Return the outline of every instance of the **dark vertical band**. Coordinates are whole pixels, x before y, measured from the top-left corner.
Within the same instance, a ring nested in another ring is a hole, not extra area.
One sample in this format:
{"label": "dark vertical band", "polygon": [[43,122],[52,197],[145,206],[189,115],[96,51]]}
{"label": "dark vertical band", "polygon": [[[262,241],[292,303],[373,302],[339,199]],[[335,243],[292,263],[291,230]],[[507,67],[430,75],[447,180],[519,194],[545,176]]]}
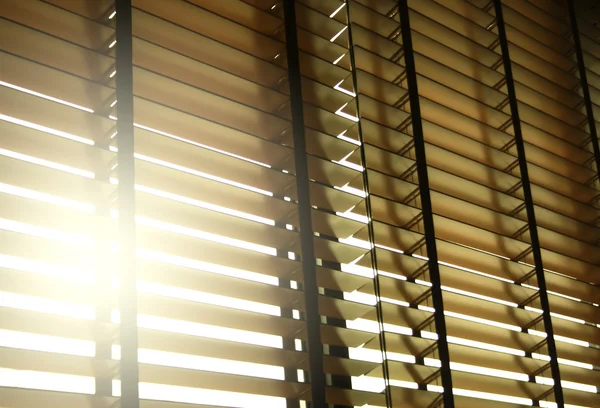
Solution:
{"label": "dark vertical band", "polygon": [[593,150],[595,158],[596,169],[599,176],[600,176],[600,150],[592,105],[591,96],[589,90],[585,65],[577,21],[576,13],[573,0],[568,0],[568,4],[571,24],[571,28],[574,42],[580,79],[583,93],[586,112]]}
{"label": "dark vertical band", "polygon": [[399,0],[398,3],[407,82],[408,86],[410,108],[420,196],[426,247],[431,284],[432,303],[435,309],[434,316],[435,326],[438,337],[437,345],[441,366],[440,371],[443,389],[443,402],[445,408],[454,408],[454,401],[450,361],[440,276],[438,261],[436,240],[428,175],[424,135],[421,116],[417,78],[410,24],[408,0]]}
{"label": "dark vertical band", "polygon": [[[386,357],[387,348],[385,338],[383,312],[381,304],[381,292],[380,287],[377,258],[375,248],[375,239],[373,227],[373,221],[370,196],[367,160],[361,122],[360,119],[357,124],[359,140],[361,145],[360,150],[361,162],[364,168],[362,173],[364,187],[366,194],[365,202],[366,214],[368,221],[368,227],[369,241],[372,245],[370,253],[371,259],[371,263],[374,274],[374,290],[376,298],[376,308],[379,331],[379,338],[382,357],[382,362],[383,374],[385,385],[386,407],[390,408],[393,406],[391,392],[389,385],[389,372],[388,361]],[[351,13],[351,2],[346,0],[346,8],[349,54],[351,62],[352,72],[352,80],[354,91],[356,95],[356,113],[358,118],[361,119],[360,109],[358,83],[356,73],[356,63],[354,49],[354,43],[352,34]]]}
{"label": "dark vertical band", "polygon": [[560,376],[557,353],[553,331],[552,319],[550,313],[549,302],[538,234],[534,206],[529,177],[524,143],[523,139],[513,75],[506,33],[501,0],[494,0],[495,12],[500,43],[505,77],[514,132],[515,142],[518,154],[519,167],[525,204],[532,249],[534,259],[536,276],[539,288],[539,297],[541,305],[548,349],[550,357],[550,365],[554,386],[555,401],[559,407],[564,407],[564,400]]}
{"label": "dark vertical band", "polygon": [[132,36],[132,21],[131,0],[116,0],[116,68],[117,104],[118,180],[118,201],[120,296],[120,335],[121,357],[120,366],[121,388],[121,408],[139,408],[138,373],[138,356],[136,271],[135,207],[134,144],[133,121],[134,117],[133,104]]}
{"label": "dark vertical band", "polygon": [[319,294],[316,276],[316,264],[314,252],[309,181],[307,156],[304,126],[304,119],[299,54],[294,0],[283,0],[290,98],[297,188],[301,243],[307,330],[310,374],[313,408],[323,408],[327,407],[325,389],[326,383],[323,368],[323,349],[320,337],[320,330],[321,322],[318,305],[318,298]]}

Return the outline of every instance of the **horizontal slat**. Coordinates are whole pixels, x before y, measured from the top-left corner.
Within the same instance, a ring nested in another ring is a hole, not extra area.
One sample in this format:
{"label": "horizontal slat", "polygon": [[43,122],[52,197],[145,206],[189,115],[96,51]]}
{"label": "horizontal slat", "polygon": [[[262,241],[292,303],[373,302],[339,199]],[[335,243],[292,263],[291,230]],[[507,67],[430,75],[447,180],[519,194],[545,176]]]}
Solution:
{"label": "horizontal slat", "polygon": [[[294,183],[294,177],[289,174],[234,157],[207,149],[198,147],[188,143],[141,129],[135,129],[136,143],[135,149],[138,154],[185,168],[263,190],[271,192],[276,195],[283,196],[286,189],[289,185]],[[286,154],[293,153],[289,149]]]}
{"label": "horizontal slat", "polygon": [[203,63],[268,87],[274,86],[285,73],[284,69],[270,62],[255,57],[238,49],[230,47],[225,44],[177,25],[153,15],[133,8],[133,35],[159,45],[179,54]]}
{"label": "horizontal slat", "polygon": [[117,224],[110,217],[79,211],[75,211],[70,208],[8,194],[1,194],[0,218],[36,227],[46,228],[61,233],[75,234],[102,242],[115,237],[117,230]]}
{"label": "horizontal slat", "polygon": [[[549,388],[540,384],[520,382],[494,377],[485,376],[462,372],[453,370],[453,382],[456,388],[516,396],[534,398],[540,395]],[[421,383],[435,372],[437,368],[421,366],[417,364],[410,364],[391,361],[388,363],[391,378],[396,380]]]}
{"label": "horizontal slat", "polygon": [[[147,349],[210,357],[272,365],[299,367],[305,358],[304,353],[229,341],[169,332],[139,328],[139,347]],[[32,312],[23,310],[3,308],[0,312],[3,318],[3,329],[31,333],[61,337],[74,338],[91,341],[96,340],[96,334],[98,330],[95,326],[101,323],[96,322]],[[117,326],[111,326],[111,330],[116,330]]]}
{"label": "horizontal slat", "polygon": [[539,8],[529,2],[522,2],[518,0],[510,0],[505,3],[513,9],[521,13],[529,19],[534,21],[552,31],[560,35],[565,35],[568,29],[566,25],[562,24],[544,12],[540,12]]}
{"label": "horizontal slat", "polygon": [[[144,293],[138,293],[138,312],[164,318],[180,320],[269,334],[283,336],[290,336],[298,333],[304,328],[304,321],[289,319],[242,310],[174,298],[160,296]],[[35,280],[28,279],[20,273],[1,269],[3,277],[3,289],[10,292],[33,296],[40,296],[51,299],[81,304],[93,304],[96,294],[95,286],[62,279],[58,283],[56,278],[37,276]],[[50,285],[55,285],[60,282],[60,288],[50,292],[45,289]]]}
{"label": "horizontal slat", "polygon": [[0,310],[0,316],[2,316],[2,329],[7,330],[72,339],[88,341],[95,341],[98,334],[105,330],[107,332],[114,331],[118,329],[116,325],[109,323],[102,323],[98,321],[73,318],[73,317],[60,316],[44,313],[19,309],[2,307]]}
{"label": "horizontal slat", "polygon": [[[454,387],[468,390],[513,396],[524,398],[540,399],[552,386],[528,382],[471,373],[461,372],[454,370],[452,371],[453,383]],[[549,399],[554,398],[550,395]]]}
{"label": "horizontal slat", "polygon": [[561,22],[566,23],[567,17],[565,14],[566,8],[566,4],[559,2],[554,2],[550,4],[547,4],[543,1],[535,0],[531,0],[531,3],[535,5],[544,12],[552,16]]}
{"label": "horizontal slat", "polygon": [[[487,325],[453,317],[446,317],[446,321],[448,328],[448,335],[457,338],[471,340],[475,339],[475,341],[495,346],[511,348],[524,352],[528,351],[539,345],[543,338],[520,332],[498,327]],[[539,350],[538,353],[543,353]]]}
{"label": "horizontal slat", "polygon": [[232,0],[231,7],[206,0],[191,0],[190,3],[194,4],[204,9],[238,23],[246,27],[251,28],[264,34],[270,34],[282,25],[281,20],[275,16],[248,4],[240,0]]}
{"label": "horizontal slat", "polygon": [[[0,72],[0,80],[10,84],[18,86],[89,109],[96,111],[101,111],[111,103],[114,96],[114,89],[104,85],[77,77],[18,56],[4,52],[0,52],[0,60],[3,68]],[[41,62],[45,60],[40,57]]]}
{"label": "horizontal slat", "polygon": [[[218,274],[205,272],[171,265],[143,262],[140,266],[139,278],[152,282],[184,289],[195,290],[217,295],[224,296],[287,308],[297,309],[301,311],[305,310],[303,293],[299,291],[227,276]],[[369,312],[373,306],[320,296],[319,301],[321,315],[342,319],[353,320]]]}
{"label": "horizontal slat", "polygon": [[[341,388],[336,388],[327,386],[325,389],[327,403],[333,404],[337,404],[345,406],[361,406],[371,404],[378,406],[381,406],[385,405],[385,395],[382,393],[369,392],[357,390]],[[302,397],[303,399],[310,400],[310,396],[308,393]]]}
{"label": "horizontal slat", "polygon": [[600,329],[595,325],[587,324],[583,324],[560,318],[552,317],[554,334],[581,341],[587,342],[593,345],[597,345],[600,333]]}
{"label": "horizontal slat", "polygon": [[[191,301],[139,293],[139,313],[152,315],[179,320],[184,320],[201,323],[261,332],[284,336],[294,334],[304,339],[305,334],[301,329],[304,323],[300,320],[284,319],[267,315],[219,306]],[[35,275],[35,281],[21,272],[6,269],[1,271],[3,276],[3,289],[11,292],[80,304],[89,304],[94,301],[96,292],[94,286],[72,281],[39,275]],[[325,343],[337,345],[356,347],[370,340],[374,335],[369,333],[327,326],[322,326],[322,338]],[[362,314],[371,307],[342,301],[332,301],[322,297],[322,308],[331,315],[345,318],[348,312]],[[54,257],[61,257],[60,252],[56,249],[51,252]],[[69,251],[72,247],[60,245],[56,248],[63,248]],[[50,286],[58,288],[50,293],[46,289]],[[19,246],[19,241],[14,240],[5,242],[14,242]]]}
{"label": "horizontal slat", "polygon": [[[34,406],[44,406],[48,408],[110,408],[120,400],[116,397],[106,397],[84,394],[61,392],[37,390],[18,388],[0,387],[0,399],[2,400],[3,408],[28,408]],[[189,408],[184,404],[167,403],[155,401],[142,401],[140,406],[146,408]]]}
{"label": "horizontal slat", "polygon": [[[116,397],[104,397],[93,395],[29,389],[2,387],[0,389],[0,397],[4,404],[3,408],[22,408],[34,406],[43,406],[49,408],[111,408],[120,400]],[[191,406],[203,408],[218,408],[218,406],[210,405],[201,405],[168,401],[163,401],[140,399],[140,407],[145,408],[190,408]]]}
{"label": "horizontal slat", "polygon": [[[135,112],[136,120],[142,125],[183,139],[193,143],[197,143],[232,154],[266,164],[271,164],[283,170],[293,173],[295,170],[293,160],[289,160],[293,153],[292,149],[275,143],[270,143],[263,139],[249,135],[185,113],[165,107],[147,100],[137,98],[135,102]],[[341,186],[350,180],[359,177],[359,174],[355,171],[309,155],[310,164],[309,177],[331,185]],[[314,143],[315,150],[319,149],[319,143]],[[203,132],[198,135],[197,128],[202,128]],[[284,179],[290,176],[280,175],[279,177]]]}
{"label": "horizontal slat", "polygon": [[[192,238],[174,233],[146,227],[138,226],[137,230],[138,238],[138,245],[143,248],[154,251],[196,260],[207,262],[239,269],[258,272],[271,269],[277,270],[284,274],[291,273],[300,267],[299,263],[288,259],[269,255],[254,251]],[[201,247],[203,251],[198,251]]]}
{"label": "horizontal slat", "polygon": [[[236,238],[263,245],[281,246],[285,241],[295,245],[286,249],[299,251],[298,244],[295,240],[293,232],[285,229],[279,229],[263,224],[205,210],[185,204],[172,201],[138,192],[137,202],[140,207],[140,215],[150,217],[155,215],[158,220],[169,221],[168,215],[183,214],[192,210],[189,216],[200,223],[197,227],[204,231]],[[2,200],[4,204],[0,210],[0,217],[37,226],[75,233],[94,236],[102,232],[103,236],[108,237],[108,227],[117,227],[106,220],[83,213],[74,212],[70,209],[53,206],[42,202],[7,195]],[[323,269],[322,276],[324,286],[332,288],[345,287],[355,288],[364,285],[366,281],[360,277],[330,270]],[[229,229],[233,233],[227,234],[227,223],[231,224]],[[21,237],[25,240],[35,240],[36,238]],[[207,218],[200,217],[201,214],[206,214]],[[38,243],[37,247],[40,251],[42,247]],[[231,234],[238,231],[237,235]],[[213,230],[211,226],[217,228]],[[166,219],[163,213],[167,215]]]}
{"label": "horizontal slat", "polygon": [[150,282],[182,289],[205,292],[228,297],[256,302],[287,308],[294,308],[304,310],[303,292],[268,284],[260,283],[241,278],[232,277],[224,275],[166,264],[160,264],[155,262],[141,261],[139,267],[138,279]]}
{"label": "horizontal slat", "polygon": [[584,392],[577,390],[569,389],[564,387],[565,400],[567,404],[571,404],[581,406],[597,406],[600,402],[600,397],[598,393]]}
{"label": "horizontal slat", "polygon": [[271,59],[278,53],[283,51],[283,45],[275,40],[260,34],[230,20],[225,19],[187,2],[177,1],[167,5],[160,2],[155,2],[144,0],[136,0],[131,3],[134,7],[175,23],[181,26],[206,36],[228,44],[233,47],[253,54],[267,60]]}
{"label": "horizontal slat", "polygon": [[282,228],[237,217],[168,199],[139,192],[136,195],[137,215],[159,221],[166,222],[186,228],[193,229],[254,244],[296,252],[300,252],[300,245],[296,242],[299,238],[297,232]]}
{"label": "horizontal slat", "polygon": [[552,47],[562,54],[566,53],[571,49],[572,44],[560,35],[560,33],[548,29],[515,10],[508,3],[503,5],[503,13],[505,16],[506,23],[518,28],[525,33],[532,37],[537,39],[547,45]]}
{"label": "horizontal slat", "polygon": [[265,195],[234,187],[214,181],[142,161],[137,161],[136,166],[136,183],[158,190],[200,201],[204,201],[227,208],[273,219],[278,221],[286,218],[295,211],[295,204],[282,200],[277,200]]}
{"label": "horizontal slat", "polygon": [[76,201],[90,205],[97,205],[105,203],[115,187],[106,183],[42,166],[24,162],[19,160],[3,156],[0,156],[0,182],[19,187]]}
{"label": "horizontal slat", "polygon": [[539,317],[540,313],[532,312],[526,310],[478,299],[473,297],[461,295],[453,293],[444,293],[444,304],[449,311],[472,317],[494,321],[500,323],[524,327]]}
{"label": "horizontal slat", "polygon": [[182,111],[219,123],[226,125],[235,129],[271,140],[290,126],[287,121],[235,102],[168,79],[145,70],[134,68],[134,93],[141,97],[148,98]]}
{"label": "horizontal slat", "polygon": [[[308,385],[260,378],[169,367],[164,367],[141,363],[139,367],[140,382],[145,382],[192,387],[202,384],[206,388],[224,391],[233,391],[290,398],[297,398],[307,391]],[[96,369],[107,362],[83,357],[3,348],[0,351],[0,364],[5,367],[14,369],[44,371],[87,376],[94,376]]]}
{"label": "horizontal slat", "polygon": [[418,408],[430,406],[439,397],[438,393],[408,388],[404,388],[391,385],[390,390],[392,402],[395,404],[400,404],[408,408]]}
{"label": "horizontal slat", "polygon": [[[275,365],[303,369],[308,369],[308,362],[306,358],[306,353],[219,339],[141,328],[139,328],[139,347],[146,349],[226,359],[260,364]],[[95,341],[95,330],[92,325],[98,323],[82,320],[49,315],[15,309],[0,309],[0,313],[3,318],[3,329],[39,334],[63,337],[68,333],[68,337]],[[325,358],[324,368],[327,372],[339,374],[349,372],[353,375],[361,375],[374,369],[376,363],[363,362],[337,358],[329,356]]]}
{"label": "horizontal slat", "polygon": [[450,344],[450,348],[451,358],[453,362],[494,369],[531,375],[539,375],[543,377],[551,377],[549,369],[543,370],[541,369],[548,364],[546,361],[537,359],[529,358],[512,354],[490,351],[478,348],[465,346],[456,344]]}
{"label": "horizontal slat", "polygon": [[600,308],[588,303],[578,302],[558,296],[550,296],[551,310],[556,313],[575,318],[581,319],[587,322],[598,324],[600,324]]}
{"label": "horizontal slat", "polygon": [[[273,35],[282,39],[282,30],[278,31],[283,25],[282,7],[275,8],[273,13],[270,5],[266,7],[262,7],[263,11],[251,6],[246,2],[240,0],[234,1],[230,8],[206,0],[194,0],[193,3],[231,20],[269,36]],[[333,61],[343,52],[340,46],[311,34],[311,33],[300,28],[298,32],[298,44],[300,49],[328,61]],[[329,39],[339,31],[338,25],[326,18],[300,5],[297,9],[296,19],[306,24],[297,24],[301,27],[316,25],[322,30],[328,30],[328,35],[321,36]]]}
{"label": "horizontal slat", "polygon": [[[137,161],[136,166],[137,184],[183,197],[224,207],[235,211],[239,211],[283,223],[297,225],[296,205],[287,201],[215,181],[142,161]],[[360,202],[360,198],[312,183],[311,190],[314,204],[320,207],[329,208],[335,211],[343,212]],[[335,222],[327,221],[327,217],[318,216],[318,211],[313,224],[318,230],[322,229],[326,232],[331,232],[331,228],[345,228],[343,220],[337,223],[337,217],[333,216]]]}
{"label": "horizontal slat", "polygon": [[48,2],[70,11],[81,15],[92,20],[96,20],[104,18],[108,19],[114,8],[114,1],[112,0],[89,1],[85,2],[73,2],[69,0],[49,0]]}
{"label": "horizontal slat", "polygon": [[[27,1],[7,0],[4,4],[0,15],[5,18],[27,25],[49,34],[55,35],[90,49],[95,50],[105,47],[112,41],[114,34],[114,29],[100,24],[89,19],[85,19],[61,9],[40,1]],[[84,31],[86,35],[80,35]]]}
{"label": "horizontal slat", "polygon": [[4,19],[0,19],[0,46],[2,50],[29,59],[34,60],[60,70],[74,74],[93,81],[110,83],[110,76],[114,66],[114,59],[109,56],[94,52],[43,33],[35,31]]}
{"label": "horizontal slat", "polygon": [[[50,101],[2,86],[0,90],[0,109],[4,115],[56,130],[93,141],[99,141],[111,135],[115,122],[109,119],[63,105],[59,103]],[[64,118],[70,118],[66,122]]]}
{"label": "horizontal slat", "polygon": [[0,120],[0,147],[15,153],[52,162],[58,165],[67,166],[75,170],[90,172],[89,176],[95,176],[100,179],[107,175],[115,154],[107,150],[58,136],[28,127]]}
{"label": "horizontal slat", "polygon": [[394,380],[409,382],[415,382],[418,384],[423,384],[427,378],[438,371],[439,369],[435,367],[428,367],[423,365],[406,363],[395,361],[388,361],[388,367],[390,378]]}
{"label": "horizontal slat", "polygon": [[478,408],[484,403],[486,407],[493,408],[519,408],[523,406],[515,403],[493,400],[494,399],[484,399],[475,397],[471,397],[459,395],[455,395],[454,398],[455,403],[460,404],[461,407],[468,408]]}
{"label": "horizontal slat", "polygon": [[[435,341],[423,338],[393,333],[386,331],[384,333],[387,351],[397,353],[409,355],[420,355],[435,346]],[[364,345],[364,348],[379,350],[380,344],[380,339],[378,338]]]}

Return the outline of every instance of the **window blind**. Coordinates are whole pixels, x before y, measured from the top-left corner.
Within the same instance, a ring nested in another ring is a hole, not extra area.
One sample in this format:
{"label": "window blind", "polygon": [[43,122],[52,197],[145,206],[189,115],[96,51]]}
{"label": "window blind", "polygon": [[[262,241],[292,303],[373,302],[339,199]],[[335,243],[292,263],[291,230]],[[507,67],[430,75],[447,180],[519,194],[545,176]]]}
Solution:
{"label": "window blind", "polygon": [[588,6],[569,0],[87,0],[5,0],[0,9],[0,240],[0,407],[67,407],[180,408],[189,407],[443,407],[600,407],[600,290],[600,192],[597,123],[600,82],[600,34]]}

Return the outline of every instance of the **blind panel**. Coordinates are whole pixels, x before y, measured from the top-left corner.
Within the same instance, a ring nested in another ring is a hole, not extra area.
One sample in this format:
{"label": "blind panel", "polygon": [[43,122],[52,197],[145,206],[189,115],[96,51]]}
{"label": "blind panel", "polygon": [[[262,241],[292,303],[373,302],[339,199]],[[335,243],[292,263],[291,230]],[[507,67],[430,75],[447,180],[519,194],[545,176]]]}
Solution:
{"label": "blind panel", "polygon": [[[570,21],[570,2],[454,0],[339,0],[123,1],[8,0],[0,13],[0,127],[1,317],[0,406],[112,406],[120,400],[150,408],[203,407],[409,406],[512,407],[535,405],[597,406],[600,359],[598,348],[599,189],[596,126],[600,50],[593,20],[577,6],[579,34]],[[133,350],[125,345],[127,331],[138,334]],[[137,324],[126,308],[137,304]],[[123,268],[127,256],[135,260],[135,268]],[[135,272],[137,287],[123,285]]]}

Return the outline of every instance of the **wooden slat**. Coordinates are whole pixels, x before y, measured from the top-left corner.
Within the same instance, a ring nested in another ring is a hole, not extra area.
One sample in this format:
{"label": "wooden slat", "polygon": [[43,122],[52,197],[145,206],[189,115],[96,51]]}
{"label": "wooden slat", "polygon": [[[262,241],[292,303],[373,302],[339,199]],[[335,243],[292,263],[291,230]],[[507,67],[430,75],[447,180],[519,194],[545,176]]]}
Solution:
{"label": "wooden slat", "polygon": [[[0,387],[0,399],[2,400],[3,408],[28,408],[34,406],[44,406],[48,408],[109,408],[119,401],[117,397],[104,397],[92,395],[72,393],[16,388]],[[158,402],[152,401],[148,404],[140,404],[146,408],[184,408],[183,406],[179,407],[172,403],[167,404]]]}
{"label": "wooden slat", "polygon": [[[60,103],[46,100],[29,94],[5,87],[0,87],[0,109],[4,115],[24,121],[49,128],[92,141],[99,141],[111,135],[115,123],[110,119],[69,107]],[[64,121],[65,117],[69,117],[69,121]]]}
{"label": "wooden slat", "polygon": [[508,379],[484,375],[461,372],[453,370],[453,385],[457,388],[499,394],[524,398],[539,399],[547,391],[551,388],[551,386],[529,382],[512,380]]}
{"label": "wooden slat", "polygon": [[[139,328],[139,347],[146,349],[210,357],[272,365],[279,365],[299,368],[306,357],[302,352],[292,351],[237,342],[149,329]],[[98,322],[33,312],[23,310],[1,308],[0,313],[3,318],[3,327],[8,330],[67,338],[74,338],[91,341],[95,340]],[[117,326],[109,325],[109,330],[117,330]]]}
{"label": "wooden slat", "polygon": [[226,125],[235,129],[271,140],[290,126],[286,121],[271,115],[266,114],[254,109],[207,92],[202,91],[141,69],[134,68],[134,93],[138,96],[151,99],[175,109],[195,115],[205,119]]}
{"label": "wooden slat", "polygon": [[60,37],[66,40],[80,45],[93,50],[97,50],[108,46],[113,39],[114,34],[114,30],[91,20],[85,19],[61,9],[40,1],[27,0],[27,1],[7,0],[3,5],[0,16],[31,27],[46,33]]}
{"label": "wooden slat", "polygon": [[274,199],[268,196],[199,177],[139,160],[136,164],[136,184],[188,198],[217,205],[270,219],[279,220],[287,219],[291,215],[295,213],[295,205],[290,202]]}
{"label": "wooden slat", "polygon": [[299,238],[298,233],[284,228],[276,227],[210,210],[144,193],[138,192],[136,196],[136,203],[138,207],[137,215],[183,227],[231,238],[255,244],[296,252],[301,252],[299,246],[296,242]]}
{"label": "wooden slat", "polygon": [[62,233],[76,234],[100,240],[105,240],[113,236],[116,232],[116,223],[110,217],[79,211],[75,211],[71,208],[51,204],[41,201],[8,194],[1,194],[0,218],[37,227],[46,228]]}
{"label": "wooden slat", "polygon": [[104,203],[114,189],[110,184],[57,170],[43,166],[29,163],[4,156],[0,156],[0,182],[14,186],[32,190],[38,192],[72,200],[90,205],[95,205],[99,203]]}
{"label": "wooden slat", "polygon": [[112,162],[115,158],[115,154],[107,150],[61,137],[32,128],[5,121],[0,121],[0,148],[16,153],[48,161],[82,171],[86,171],[99,178],[106,177]]}
{"label": "wooden slat", "polygon": [[[2,19],[0,23],[0,29],[3,35],[1,45],[3,50],[38,62],[82,77],[91,80],[109,84],[113,83],[109,76],[114,69],[114,61],[112,57],[95,52],[61,40],[47,34],[29,29],[21,25]],[[100,100],[95,102],[106,103],[112,103],[112,99],[108,101]]]}
{"label": "wooden slat", "polygon": [[[260,378],[169,367],[164,367],[143,363],[139,365],[140,381],[144,382],[193,387],[202,384],[207,388],[225,391],[233,391],[291,398],[297,398],[305,392],[308,385]],[[1,348],[0,353],[0,358],[4,367],[15,369],[45,371],[88,376],[93,376],[97,368],[106,362],[89,358],[31,351]],[[116,361],[107,363],[114,365]]]}
{"label": "wooden slat", "polygon": [[552,47],[561,53],[566,53],[573,45],[570,43],[557,32],[550,30],[530,19],[529,19],[519,12],[513,9],[510,4],[505,4],[503,9],[504,11],[506,23],[518,28],[532,37],[538,39],[547,45]]}
{"label": "wooden slat", "polygon": [[0,59],[2,66],[0,73],[0,80],[27,89],[83,107],[97,111],[101,111],[111,103],[114,98],[114,89],[107,86],[78,77],[8,53],[0,51]]}
{"label": "wooden slat", "polygon": [[600,396],[596,393],[592,393],[588,391],[581,391],[577,390],[569,389],[565,387],[565,399],[566,403],[575,405],[584,406],[592,406],[600,404]]}
{"label": "wooden slat", "polygon": [[300,267],[298,262],[254,251],[197,239],[183,235],[138,225],[137,231],[138,237],[138,245],[143,248],[154,251],[200,261],[207,262],[239,269],[258,272],[268,269],[275,269],[285,273],[290,273]]}
{"label": "wooden slat", "polygon": [[505,3],[513,9],[521,13],[529,19],[534,21],[552,31],[560,35],[566,34],[567,30],[566,25],[559,22],[544,12],[540,12],[539,8],[529,2],[522,2],[518,0],[510,0]]}
{"label": "wooden slat", "polygon": [[141,129],[135,129],[136,141],[136,153],[151,158],[180,166],[193,171],[199,172],[249,186],[283,196],[287,187],[294,182],[293,176],[252,162],[198,147],[190,143],[186,143],[176,139],[167,137]]}
{"label": "wooden slat", "polygon": [[270,60],[278,53],[283,51],[284,45],[273,39],[255,32],[250,29],[205,10],[190,3],[178,1],[168,5],[161,2],[156,2],[145,0],[136,0],[131,3],[134,7],[155,15],[198,33],[230,45],[235,48],[249,52],[266,60]]}
{"label": "wooden slat", "polygon": [[95,20],[104,18],[108,19],[114,8],[114,4],[112,0],[89,1],[79,2],[68,0],[49,0],[48,2],[83,16],[90,19]]}

